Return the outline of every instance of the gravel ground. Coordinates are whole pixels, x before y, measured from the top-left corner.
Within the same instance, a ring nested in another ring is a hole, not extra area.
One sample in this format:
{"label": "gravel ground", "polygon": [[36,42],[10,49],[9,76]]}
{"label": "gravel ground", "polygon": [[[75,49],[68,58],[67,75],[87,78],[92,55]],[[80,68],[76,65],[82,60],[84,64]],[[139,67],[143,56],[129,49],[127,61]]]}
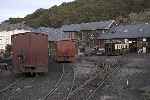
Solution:
{"label": "gravel ground", "polygon": [[[47,94],[49,90],[53,88],[60,77],[60,76],[62,72],[62,65],[60,64],[51,64],[50,68],[48,69],[50,70],[48,74],[34,77],[27,77],[23,80],[22,80],[15,85],[11,87],[8,91],[1,93],[0,94],[0,100],[39,100]],[[12,83],[11,81],[10,83],[10,79],[12,82],[12,78],[13,80],[17,80],[20,78],[16,77],[10,78],[11,77],[7,78],[6,77],[4,74],[3,77],[5,76],[4,80],[1,82],[4,83],[4,81],[7,81],[8,84]],[[11,76],[11,74],[7,75],[10,76]],[[5,86],[7,86],[6,84]]]}
{"label": "gravel ground", "polygon": [[[116,59],[120,61],[122,63],[118,72],[112,74],[110,79],[105,82],[105,83],[102,88],[100,88],[90,100],[148,100],[150,99],[145,99],[144,95],[146,91],[150,90],[150,55],[139,55],[132,54],[132,55],[121,56],[115,57],[117,56],[103,56],[95,57],[97,56],[89,57],[83,57],[77,58],[76,63],[73,64],[75,73],[76,75],[75,86],[74,84],[73,90],[80,86],[82,84],[87,80],[94,76],[98,73],[98,70],[97,65],[106,63],[110,64],[114,64],[116,61]],[[0,93],[0,100],[41,100],[41,97],[45,96],[48,92],[49,90],[53,88],[60,77],[60,76],[62,72],[62,68],[61,64],[58,64],[50,62],[49,71],[49,73],[45,75],[38,76],[33,78],[27,78],[24,80],[18,83],[17,86],[13,86],[10,90],[3,93]],[[4,72],[6,73],[0,73],[0,79],[1,77],[0,84],[0,89],[2,89],[8,85],[16,80],[20,79],[20,77],[17,77],[9,72]],[[66,80],[65,87],[60,89],[62,90],[60,91],[65,91],[68,86],[69,88],[73,81],[67,81],[68,77]],[[48,98],[52,100],[54,99],[50,98]],[[66,64],[69,66],[73,66]]]}
{"label": "gravel ground", "polygon": [[8,85],[12,82],[14,82],[16,78],[14,77],[16,76],[8,71],[3,71],[5,72],[0,72],[0,90],[7,86]]}
{"label": "gravel ground", "polygon": [[[137,55],[134,54],[130,55],[116,57],[114,56],[105,57],[107,56],[95,57],[85,57],[79,58],[80,60],[79,64],[74,64],[77,65],[75,68],[77,72],[79,77],[85,76],[89,77],[88,76],[92,75],[96,72],[96,68],[94,69],[93,70],[95,62],[96,64],[107,61],[107,62],[111,63],[115,61],[115,59],[118,59],[123,63],[120,68],[119,72],[116,73],[112,75],[112,77],[107,81],[103,87],[104,88],[99,89],[91,100],[145,100],[143,95],[142,95],[146,90],[146,89],[150,87],[150,59],[150,55]],[[83,71],[79,69],[83,69],[83,68],[87,70],[85,71],[84,69]],[[140,91],[144,88],[144,90]],[[148,87],[146,88],[143,87]],[[86,67],[85,65],[86,63]]]}

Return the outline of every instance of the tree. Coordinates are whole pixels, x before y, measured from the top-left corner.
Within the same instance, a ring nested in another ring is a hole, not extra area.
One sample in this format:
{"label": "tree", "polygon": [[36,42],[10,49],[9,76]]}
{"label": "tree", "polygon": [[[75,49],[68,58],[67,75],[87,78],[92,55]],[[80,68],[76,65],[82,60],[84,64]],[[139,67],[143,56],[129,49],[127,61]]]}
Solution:
{"label": "tree", "polygon": [[4,55],[6,58],[11,56],[12,46],[8,44],[7,44],[5,48],[5,54]]}
{"label": "tree", "polygon": [[37,10],[32,14],[27,15],[24,19],[17,19],[19,20],[13,19],[15,20],[10,19],[9,21],[13,23],[16,22],[20,22],[20,20],[26,21],[25,22],[25,24],[32,27],[39,27],[43,26],[54,27],[59,27],[65,24],[75,24],[85,22],[98,21],[105,20],[114,19],[120,16],[126,17],[131,13],[139,13],[145,10],[146,9],[150,8],[150,0],[75,0],[75,1],[68,3],[63,3],[62,5],[58,6],[54,6],[48,9],[39,9]]}

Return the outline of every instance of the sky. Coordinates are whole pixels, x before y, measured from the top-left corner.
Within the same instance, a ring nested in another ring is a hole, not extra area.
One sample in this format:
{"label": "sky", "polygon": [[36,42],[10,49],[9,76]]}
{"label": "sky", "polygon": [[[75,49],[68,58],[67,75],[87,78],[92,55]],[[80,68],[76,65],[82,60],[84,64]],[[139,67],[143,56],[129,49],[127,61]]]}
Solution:
{"label": "sky", "polygon": [[1,0],[0,3],[0,22],[1,22],[8,19],[8,18],[13,17],[20,17],[20,18],[24,17],[28,14],[30,14],[34,12],[36,10],[40,8],[49,8],[55,5],[59,5],[64,2],[70,2],[75,0]]}

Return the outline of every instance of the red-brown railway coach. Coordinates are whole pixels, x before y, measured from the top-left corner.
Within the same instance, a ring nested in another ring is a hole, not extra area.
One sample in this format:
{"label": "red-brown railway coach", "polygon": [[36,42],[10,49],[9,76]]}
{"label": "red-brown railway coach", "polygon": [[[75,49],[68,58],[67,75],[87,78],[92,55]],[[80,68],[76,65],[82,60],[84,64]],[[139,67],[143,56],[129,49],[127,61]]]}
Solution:
{"label": "red-brown railway coach", "polygon": [[14,35],[12,35],[12,44],[13,60],[13,64],[16,73],[39,73],[48,72],[48,36],[47,34],[39,33],[29,32],[25,32],[27,33],[22,33]]}
{"label": "red-brown railway coach", "polygon": [[62,41],[57,41],[56,44],[56,61],[61,62],[72,62],[75,60],[76,52],[77,54],[76,50],[77,52],[76,48],[77,50],[75,42],[72,40],[60,40]]}

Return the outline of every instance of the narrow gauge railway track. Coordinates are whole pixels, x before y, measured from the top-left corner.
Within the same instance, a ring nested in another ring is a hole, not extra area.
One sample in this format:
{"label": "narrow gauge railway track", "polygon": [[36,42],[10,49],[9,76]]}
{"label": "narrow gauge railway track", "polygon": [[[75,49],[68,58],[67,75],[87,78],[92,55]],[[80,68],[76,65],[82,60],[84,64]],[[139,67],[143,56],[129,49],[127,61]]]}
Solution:
{"label": "narrow gauge railway track", "polygon": [[18,79],[15,79],[17,80],[11,83],[7,86],[4,88],[0,90],[0,100],[16,100],[17,97],[17,100],[19,99],[23,100],[23,99],[27,100],[24,98],[29,97],[28,93],[27,91],[32,89],[37,81],[39,80],[39,77],[22,77]]}
{"label": "narrow gauge railway track", "polygon": [[49,89],[47,88],[52,88],[57,80],[53,80],[53,79],[57,79],[59,78],[61,73],[62,73],[62,65],[56,64],[55,68],[53,68],[51,73],[47,73],[49,74],[47,75],[43,77],[44,76],[39,76],[29,79],[31,78],[24,79],[26,80],[20,83],[15,82],[12,84],[10,84],[9,88],[3,90],[5,91],[2,95],[0,94],[0,100],[3,96],[3,98],[5,97],[5,99],[4,99],[1,100],[7,100],[9,99],[7,98],[11,98],[9,100],[37,100],[40,97]]}
{"label": "narrow gauge railway track", "polygon": [[105,76],[107,77],[103,78],[105,79],[101,81],[103,82],[100,82],[96,88],[90,93],[91,94],[86,97],[86,100],[96,100],[98,99],[94,96],[99,89],[102,88],[103,85],[111,78],[111,74],[115,74],[120,71],[120,64],[118,63],[119,64],[115,64],[114,67],[110,73]]}
{"label": "narrow gauge railway track", "polygon": [[20,79],[19,79],[13,82],[6,87],[4,89],[0,90],[0,99],[3,100],[8,100],[13,99],[14,96],[17,95],[18,91],[22,90],[20,89],[24,87],[23,83],[24,85],[24,83],[33,81],[34,80],[27,81],[27,79],[26,78],[22,78]]}
{"label": "narrow gauge railway track", "polygon": [[10,76],[11,75],[7,76],[4,76],[0,77],[0,93],[4,91],[3,90],[11,84],[15,82],[16,81],[16,77],[12,75]]}
{"label": "narrow gauge railway track", "polygon": [[2,93],[7,91],[8,90],[13,86],[17,84],[19,82],[25,79],[23,78],[24,79],[20,79],[15,81],[11,83],[7,86],[4,88],[0,90],[0,94],[2,94]]}
{"label": "narrow gauge railway track", "polygon": [[60,78],[56,84],[53,89],[52,89],[41,99],[39,100],[66,100],[71,92],[72,91],[76,76],[75,75],[73,68],[70,66],[65,66],[63,63],[63,72]]}
{"label": "narrow gauge railway track", "polygon": [[[111,74],[119,71],[119,63],[115,63],[117,64],[113,65],[113,70],[112,68],[111,72],[106,73],[103,78],[103,80],[102,78],[99,82],[98,80],[99,80],[98,76],[94,76],[94,77],[86,81],[84,84],[77,88],[72,91],[68,97],[67,100],[93,100],[94,95],[105,83],[111,76]],[[94,87],[92,83],[95,82],[94,85],[95,83]]]}
{"label": "narrow gauge railway track", "polygon": [[67,96],[62,99],[63,100],[68,100],[70,95],[73,90],[75,83],[76,78],[76,74],[73,70],[73,75],[74,73],[72,84],[69,90],[67,95],[65,95]]}

